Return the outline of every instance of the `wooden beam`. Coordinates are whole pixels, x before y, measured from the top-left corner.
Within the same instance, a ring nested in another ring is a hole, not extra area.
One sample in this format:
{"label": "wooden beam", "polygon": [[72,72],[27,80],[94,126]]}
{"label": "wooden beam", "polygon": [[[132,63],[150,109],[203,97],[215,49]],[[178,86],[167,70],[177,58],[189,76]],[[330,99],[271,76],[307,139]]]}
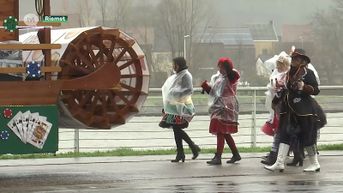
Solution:
{"label": "wooden beam", "polygon": [[61,45],[59,44],[0,44],[0,50],[43,50],[60,49],[61,47]]}
{"label": "wooden beam", "polygon": [[[4,74],[13,73],[26,73],[26,68],[24,67],[2,67],[4,68],[0,68],[0,73],[6,73]],[[51,72],[61,72],[61,67],[57,66],[43,66],[41,69],[42,73]]]}
{"label": "wooden beam", "polygon": [[[57,27],[61,26],[61,23],[59,22],[43,22],[39,21],[36,25],[37,26],[44,26],[49,27],[49,26],[53,27]],[[28,26],[23,22],[25,21],[19,21],[18,24],[18,26]],[[3,21],[0,21],[0,26],[3,26]]]}
{"label": "wooden beam", "polygon": [[63,82],[61,81],[1,81],[0,88],[0,105],[35,105],[56,104],[57,100]]}

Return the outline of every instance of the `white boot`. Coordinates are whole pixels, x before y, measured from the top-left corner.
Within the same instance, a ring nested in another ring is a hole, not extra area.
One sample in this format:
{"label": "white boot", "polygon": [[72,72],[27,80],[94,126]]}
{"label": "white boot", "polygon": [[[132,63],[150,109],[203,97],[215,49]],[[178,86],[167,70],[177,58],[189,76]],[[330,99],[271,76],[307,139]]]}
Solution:
{"label": "white boot", "polygon": [[280,143],[278,153],[276,162],[271,166],[269,166],[265,165],[264,168],[271,171],[279,170],[280,172],[284,172],[283,171],[285,167],[285,160],[287,156],[290,146],[288,144]]}
{"label": "white boot", "polygon": [[302,171],[307,172],[319,172],[320,170],[320,165],[318,161],[318,158],[316,149],[315,145],[311,146],[305,148],[308,153],[309,157],[310,165],[306,168]]}

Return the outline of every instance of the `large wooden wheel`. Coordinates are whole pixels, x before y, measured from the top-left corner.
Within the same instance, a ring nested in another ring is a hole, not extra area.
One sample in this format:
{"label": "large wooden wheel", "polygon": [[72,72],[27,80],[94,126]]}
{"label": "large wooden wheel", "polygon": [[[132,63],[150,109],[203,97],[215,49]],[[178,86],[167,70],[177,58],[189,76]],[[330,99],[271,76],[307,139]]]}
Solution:
{"label": "large wooden wheel", "polygon": [[145,100],[148,94],[149,74],[143,52],[132,38],[117,29],[113,29],[93,28],[82,33],[70,43],[61,58],[60,63],[62,70],[58,75],[59,79],[72,79],[93,73],[101,66],[107,63],[115,66],[116,70],[112,75],[117,77],[119,84],[107,89],[87,90],[62,90],[61,95],[61,100],[72,116],[79,121],[88,127],[106,129],[125,123],[131,117],[138,112]]}

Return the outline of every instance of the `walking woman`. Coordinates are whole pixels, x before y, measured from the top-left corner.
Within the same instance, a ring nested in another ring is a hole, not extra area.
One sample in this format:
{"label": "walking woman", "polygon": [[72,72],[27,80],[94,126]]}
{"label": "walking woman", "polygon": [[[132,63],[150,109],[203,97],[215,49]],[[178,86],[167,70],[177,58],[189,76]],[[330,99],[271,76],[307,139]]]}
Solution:
{"label": "walking woman", "polygon": [[[325,114],[323,112],[321,108],[311,95],[316,95],[320,92],[318,86],[315,73],[306,66],[310,63],[310,58],[304,54],[304,50],[300,49],[296,49],[291,56],[292,60],[290,69],[287,76],[286,87],[283,91],[280,98],[281,102],[280,119],[279,127],[280,133],[280,144],[276,162],[270,166],[265,166],[265,169],[273,171],[278,169],[281,173],[284,169],[284,163],[290,146],[289,145],[293,136],[296,135],[298,139],[308,153],[310,164],[307,168],[304,169],[305,172],[315,172],[320,171],[320,165],[318,161],[316,148],[317,132],[319,128],[323,127],[326,122]],[[274,102],[278,100],[273,100]]]}
{"label": "walking woman", "polygon": [[206,163],[213,165],[221,165],[221,157],[224,148],[225,140],[229,146],[233,155],[231,159],[226,162],[229,163],[234,163],[237,161],[242,160],[237,149],[234,141],[231,134],[238,132],[238,119],[239,107],[238,101],[236,97],[236,93],[238,81],[240,77],[239,72],[234,69],[234,64],[230,58],[220,58],[218,62],[219,74],[211,78],[211,82],[210,84],[206,81],[203,82],[201,86],[209,95],[209,111],[211,114],[211,119],[209,128],[209,132],[217,136],[217,149],[214,158]]}
{"label": "walking woman", "polygon": [[173,129],[175,141],[177,149],[177,154],[175,159],[170,161],[173,162],[185,161],[185,156],[183,146],[183,139],[187,143],[192,151],[193,155],[192,159],[196,159],[199,155],[200,149],[190,138],[186,132],[183,129],[188,127],[189,123],[192,119],[195,113],[195,109],[192,101],[191,96],[193,92],[192,75],[187,69],[186,60],[182,57],[178,57],[173,59],[173,70],[176,72],[167,79],[162,87],[163,105],[163,117],[159,125],[160,127],[165,128],[171,128]]}
{"label": "walking woman", "polygon": [[268,89],[266,93],[266,99],[265,106],[268,110],[270,114],[267,122],[263,125],[261,129],[265,134],[270,135],[274,137],[271,150],[269,154],[260,162],[266,165],[273,165],[276,161],[279,144],[280,135],[277,131],[279,123],[279,105],[276,104],[272,105],[272,101],[276,94],[285,87],[287,73],[290,67],[290,62],[291,58],[287,55],[288,56],[280,55],[276,62],[276,67],[270,76],[270,81],[267,86]]}

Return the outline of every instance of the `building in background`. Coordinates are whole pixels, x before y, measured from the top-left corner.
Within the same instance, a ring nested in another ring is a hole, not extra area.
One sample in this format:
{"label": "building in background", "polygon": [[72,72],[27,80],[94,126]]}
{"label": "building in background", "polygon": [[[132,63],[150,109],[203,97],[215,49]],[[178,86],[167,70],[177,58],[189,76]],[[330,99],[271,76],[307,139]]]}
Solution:
{"label": "building in background", "polygon": [[211,75],[217,71],[217,62],[219,57],[229,57],[233,59],[235,66],[241,73],[241,77],[242,81],[249,81],[249,74],[256,74],[254,70],[255,64],[255,47],[253,39],[249,29],[244,27],[238,28],[213,28],[208,29],[205,33],[197,33],[193,39],[192,48],[192,72],[195,76],[196,82],[198,78],[200,80],[209,79]]}
{"label": "building in background", "polygon": [[271,21],[267,23],[262,23],[248,24],[247,26],[249,29],[251,33],[254,42],[255,48],[255,56],[256,58],[261,56],[262,55],[274,55],[276,43],[279,42],[278,36],[276,31],[275,26],[273,21]]}

